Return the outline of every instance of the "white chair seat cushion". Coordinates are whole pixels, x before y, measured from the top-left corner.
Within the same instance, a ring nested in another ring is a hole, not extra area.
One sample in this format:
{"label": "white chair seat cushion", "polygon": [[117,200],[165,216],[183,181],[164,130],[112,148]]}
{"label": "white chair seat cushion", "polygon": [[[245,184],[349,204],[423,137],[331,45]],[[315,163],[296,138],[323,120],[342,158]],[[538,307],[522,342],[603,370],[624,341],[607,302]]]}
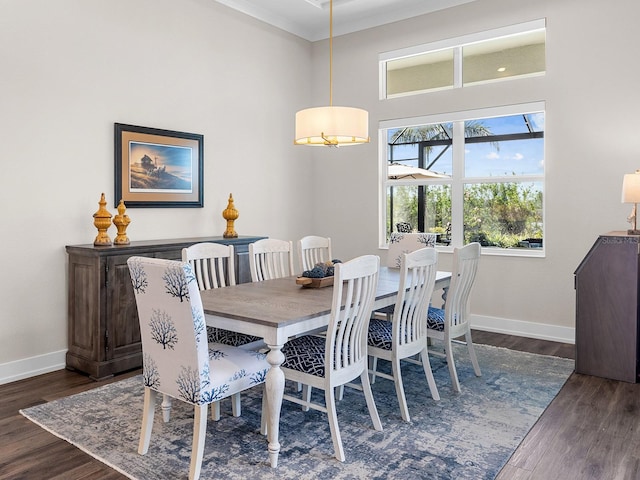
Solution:
{"label": "white chair seat cushion", "polygon": [[244,334],[223,329],[214,327],[207,327],[207,337],[209,343],[219,343],[236,347],[248,344],[253,342],[262,340],[263,338],[247,334]]}
{"label": "white chair seat cushion", "polygon": [[372,318],[370,321],[368,335],[368,345],[386,350],[392,350],[392,332],[393,322],[386,320]]}
{"label": "white chair seat cushion", "polygon": [[209,366],[210,384],[206,390],[202,393],[200,401],[195,401],[192,403],[206,403],[227,397],[251,387],[263,383],[270,367],[266,359],[266,354],[218,343],[210,343],[208,347],[209,355]]}
{"label": "white chair seat cushion", "polygon": [[444,331],[445,325],[445,310],[434,307],[429,307],[428,311],[427,320],[427,327],[430,329],[440,331]]}
{"label": "white chair seat cushion", "polygon": [[310,335],[306,335],[289,340],[283,347],[282,352],[285,357],[282,367],[314,375],[320,377],[324,377],[325,373],[325,355],[326,339],[322,337]]}

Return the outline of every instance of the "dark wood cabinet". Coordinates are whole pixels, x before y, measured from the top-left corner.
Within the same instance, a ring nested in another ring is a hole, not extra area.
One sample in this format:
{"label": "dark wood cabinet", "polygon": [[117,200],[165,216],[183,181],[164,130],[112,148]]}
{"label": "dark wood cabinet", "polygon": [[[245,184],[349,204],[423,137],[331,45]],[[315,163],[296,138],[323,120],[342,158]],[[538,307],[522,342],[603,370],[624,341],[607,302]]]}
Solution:
{"label": "dark wood cabinet", "polygon": [[628,235],[624,232],[611,232],[598,238],[575,272],[576,306],[576,372],[601,377],[635,383],[638,381],[638,332],[640,306],[638,297],[640,283],[639,252],[640,236]]}
{"label": "dark wood cabinet", "polygon": [[86,373],[96,380],[142,366],[141,344],[136,305],[126,260],[133,255],[180,260],[182,248],[205,241],[234,245],[235,253],[236,276],[238,283],[251,281],[248,257],[248,244],[265,237],[257,236],[242,236],[237,238],[209,237],[133,242],[129,245],[97,247],[90,245],[67,246],[68,262],[68,350],[66,356],[66,367]]}

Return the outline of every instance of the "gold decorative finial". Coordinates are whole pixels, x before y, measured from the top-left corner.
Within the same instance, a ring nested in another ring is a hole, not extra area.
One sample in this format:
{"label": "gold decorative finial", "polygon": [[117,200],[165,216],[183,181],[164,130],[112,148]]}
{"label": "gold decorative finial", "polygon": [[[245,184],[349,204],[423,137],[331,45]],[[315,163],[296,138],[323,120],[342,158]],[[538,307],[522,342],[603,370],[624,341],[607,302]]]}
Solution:
{"label": "gold decorative finial", "polygon": [[114,217],[113,223],[117,228],[117,235],[114,240],[114,245],[126,245],[130,244],[130,241],[126,234],[126,229],[131,221],[128,215],[125,215],[126,207],[122,199],[121,199],[117,208],[119,214]]}
{"label": "gold decorative finial", "polygon": [[106,208],[105,194],[102,192],[98,211],[93,214],[94,220],[94,225],[98,230],[98,234],[94,241],[94,246],[108,246],[112,245],[111,240],[107,233],[108,228],[111,226],[111,213]]}
{"label": "gold decorative finial", "polygon": [[224,238],[237,238],[238,236],[237,232],[234,229],[234,221],[240,216],[234,205],[234,201],[231,193],[230,193],[227,207],[222,213],[223,218],[227,221],[226,231],[222,234]]}

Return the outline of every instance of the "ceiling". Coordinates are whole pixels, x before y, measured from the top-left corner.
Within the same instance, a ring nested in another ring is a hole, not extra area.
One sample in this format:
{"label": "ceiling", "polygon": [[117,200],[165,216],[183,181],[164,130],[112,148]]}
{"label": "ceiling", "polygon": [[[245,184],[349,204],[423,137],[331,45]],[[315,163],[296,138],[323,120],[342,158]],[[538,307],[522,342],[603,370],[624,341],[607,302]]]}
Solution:
{"label": "ceiling", "polygon": [[[215,0],[220,3],[310,41],[322,40],[329,37],[329,0]],[[333,0],[333,35],[337,36],[401,20],[470,2],[475,0]]]}

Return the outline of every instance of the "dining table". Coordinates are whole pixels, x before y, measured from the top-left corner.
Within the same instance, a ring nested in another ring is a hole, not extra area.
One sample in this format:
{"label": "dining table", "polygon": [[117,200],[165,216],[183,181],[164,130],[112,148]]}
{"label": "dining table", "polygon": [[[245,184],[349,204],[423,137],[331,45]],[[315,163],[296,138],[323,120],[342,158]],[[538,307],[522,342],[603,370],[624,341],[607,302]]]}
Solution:
{"label": "dining table", "polygon": [[[313,288],[297,285],[295,276],[240,284],[217,289],[205,290],[200,292],[207,325],[256,336],[262,337],[268,347],[267,360],[271,367],[267,374],[265,382],[268,452],[271,467],[277,467],[280,449],[279,436],[279,421],[285,383],[284,374],[280,367],[285,359],[281,349],[289,338],[318,330],[328,325],[331,313],[333,290],[332,286]],[[398,292],[400,277],[400,269],[380,266],[374,310],[394,304]],[[451,277],[451,272],[437,271],[434,291],[442,289],[446,293]]]}

